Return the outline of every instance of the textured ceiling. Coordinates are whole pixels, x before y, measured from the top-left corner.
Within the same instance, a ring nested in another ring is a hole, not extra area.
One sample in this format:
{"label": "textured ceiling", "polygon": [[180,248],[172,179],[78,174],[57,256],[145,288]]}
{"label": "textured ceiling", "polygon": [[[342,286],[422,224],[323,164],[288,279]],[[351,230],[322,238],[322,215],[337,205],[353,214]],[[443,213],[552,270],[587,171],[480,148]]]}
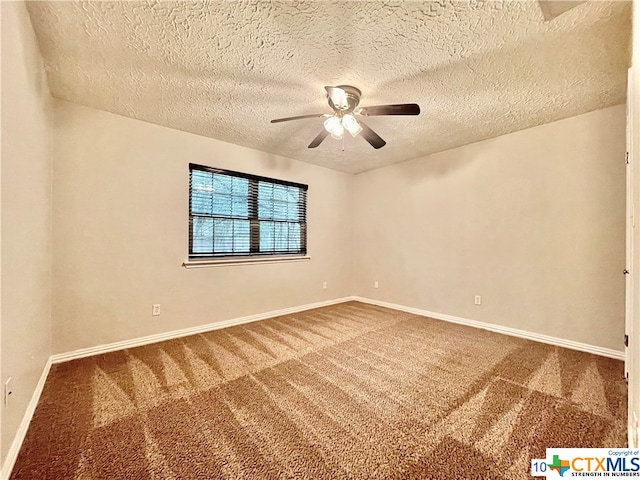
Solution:
{"label": "textured ceiling", "polygon": [[[620,103],[625,101],[631,22],[631,2],[595,0],[581,3],[547,22],[537,1],[454,0],[426,1],[271,1],[167,2],[27,2],[47,70],[50,89],[55,97],[123,115],[339,170],[356,173]],[[306,147],[322,128],[321,117],[270,125],[269,119],[329,111],[323,86],[349,84],[362,89],[361,106],[416,102],[422,107],[420,117],[369,117],[367,124],[388,142],[384,148],[375,151],[364,139],[347,137],[344,142],[328,138],[315,150]]]}

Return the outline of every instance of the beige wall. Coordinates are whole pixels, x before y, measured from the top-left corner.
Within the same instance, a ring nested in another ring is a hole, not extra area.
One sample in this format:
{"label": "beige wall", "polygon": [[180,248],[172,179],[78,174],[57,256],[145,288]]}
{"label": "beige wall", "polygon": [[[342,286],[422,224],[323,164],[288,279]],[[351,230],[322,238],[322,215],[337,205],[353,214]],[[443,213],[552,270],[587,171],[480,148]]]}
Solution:
{"label": "beige wall", "polygon": [[[624,237],[625,175],[624,164],[625,106],[616,106],[358,175],[354,181],[355,283],[359,296],[615,349],[621,351],[624,322]],[[482,295],[482,306],[474,306],[474,295]],[[379,289],[373,288],[373,281],[379,281]]]}
{"label": "beige wall", "polygon": [[[351,294],[351,175],[84,107],[56,100],[55,110],[53,249],[53,352],[58,353],[280,309],[343,297]],[[308,250],[311,260],[302,262],[218,267],[186,270],[181,265],[188,255],[188,162],[223,168],[308,184]],[[150,316],[153,303],[162,304],[161,317]],[[322,290],[322,281],[328,282],[328,289]]]}
{"label": "beige wall", "polygon": [[22,2],[2,2],[1,42],[2,46],[2,113],[1,200],[1,251],[1,377],[3,385],[7,377],[12,377],[13,391],[9,406],[1,409],[2,446],[0,458],[3,462],[50,353],[51,312],[51,178],[52,108],[43,68],[26,8]]}
{"label": "beige wall", "polygon": [[[54,183],[54,353],[62,352],[354,294],[375,299],[620,350],[623,331],[624,202],[624,107],[618,106],[370,172],[355,177],[240,147],[59,101],[56,105]],[[310,262],[185,270],[179,265],[186,259],[188,162],[233,169],[309,184]],[[161,317],[149,315],[152,303],[162,303]],[[475,294],[483,295],[483,306],[472,305]],[[354,215],[350,210],[350,187],[354,187]],[[321,289],[324,280],[330,289]]]}

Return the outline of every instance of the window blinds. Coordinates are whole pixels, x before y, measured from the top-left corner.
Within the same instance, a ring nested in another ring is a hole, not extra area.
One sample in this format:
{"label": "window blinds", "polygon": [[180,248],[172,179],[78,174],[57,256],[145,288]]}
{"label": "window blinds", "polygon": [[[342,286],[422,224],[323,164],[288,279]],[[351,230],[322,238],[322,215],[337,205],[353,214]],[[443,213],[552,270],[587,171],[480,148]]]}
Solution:
{"label": "window blinds", "polygon": [[293,255],[306,254],[306,201],[308,186],[264,177],[190,164],[189,201],[189,258],[262,255]]}

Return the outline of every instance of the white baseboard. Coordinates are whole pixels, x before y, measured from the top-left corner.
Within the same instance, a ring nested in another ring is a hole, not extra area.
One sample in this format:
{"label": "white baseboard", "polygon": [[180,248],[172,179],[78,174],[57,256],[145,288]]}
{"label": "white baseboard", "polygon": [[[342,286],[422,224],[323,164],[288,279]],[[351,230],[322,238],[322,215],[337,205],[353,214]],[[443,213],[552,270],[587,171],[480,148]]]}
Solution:
{"label": "white baseboard", "polygon": [[2,466],[0,473],[0,478],[4,480],[9,479],[12,470],[23,442],[32,418],[38,403],[52,364],[50,357],[47,361],[27,407],[22,420],[19,426]]}
{"label": "white baseboard", "polygon": [[51,356],[50,363],[54,364],[85,357],[159,342],[229,327],[318,308],[351,301],[356,301],[380,306],[449,322],[460,324],[535,341],[621,360],[625,359],[624,352],[574,341],[513,328],[420,309],[392,303],[355,296],[345,297],[262,313],[184,329],[178,330],[101,345],[53,355]]}
{"label": "white baseboard", "polygon": [[99,354],[145,345],[215,330],[262,320],[269,318],[291,314],[353,300],[355,297],[345,297],[326,301],[319,302],[252,315],[194,327],[166,332],[92,347],[86,348],[64,353],[51,355],[51,363],[55,364]]}
{"label": "white baseboard", "polygon": [[508,335],[575,350],[581,351],[615,359],[621,360],[625,359],[624,351],[620,351],[569,340],[536,333],[464,318],[451,315],[438,313],[391,303],[355,296],[353,300],[380,306],[449,322],[470,326]]}

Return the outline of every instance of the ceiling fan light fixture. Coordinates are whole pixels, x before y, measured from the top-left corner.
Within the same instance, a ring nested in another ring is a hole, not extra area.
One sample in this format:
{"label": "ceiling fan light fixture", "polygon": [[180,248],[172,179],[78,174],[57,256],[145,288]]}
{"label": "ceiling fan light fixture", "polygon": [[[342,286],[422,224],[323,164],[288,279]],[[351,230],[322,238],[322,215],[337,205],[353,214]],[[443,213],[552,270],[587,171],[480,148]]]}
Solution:
{"label": "ceiling fan light fixture", "polygon": [[341,123],[337,123],[336,125],[330,133],[331,133],[332,138],[339,140],[343,138],[345,129]]}
{"label": "ceiling fan light fixture", "polygon": [[326,131],[330,133],[333,138],[338,139],[342,139],[344,134],[345,129],[343,125],[342,120],[339,116],[333,115],[325,120],[324,125]]}
{"label": "ceiling fan light fixture", "polygon": [[342,126],[355,138],[362,130],[362,128],[356,119],[352,114],[345,114],[342,119]]}
{"label": "ceiling fan light fixture", "polygon": [[337,126],[340,126],[340,120],[337,116],[333,115],[332,115],[324,121],[324,126],[327,131],[327,132],[332,133]]}

